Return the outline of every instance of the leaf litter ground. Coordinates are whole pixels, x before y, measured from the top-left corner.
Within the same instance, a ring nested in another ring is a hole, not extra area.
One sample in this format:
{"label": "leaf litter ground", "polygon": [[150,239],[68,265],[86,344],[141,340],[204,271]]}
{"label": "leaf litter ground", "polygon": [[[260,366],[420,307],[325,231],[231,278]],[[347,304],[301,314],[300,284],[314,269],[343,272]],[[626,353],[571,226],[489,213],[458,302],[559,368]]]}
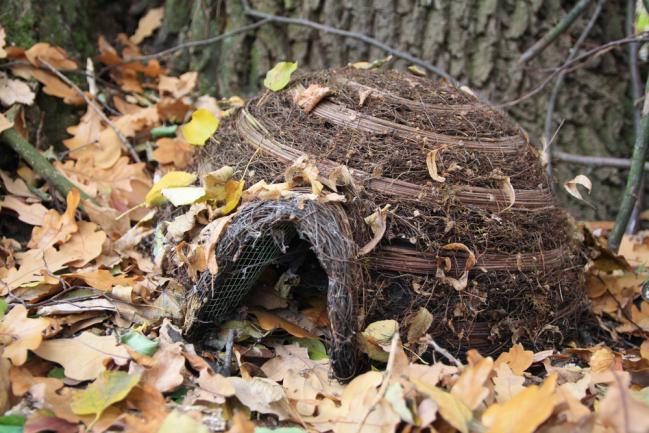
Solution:
{"label": "leaf litter ground", "polygon": [[[309,289],[297,291],[289,263],[284,262],[281,275],[263,275],[234,316],[198,347],[187,341],[175,323],[182,323],[187,288],[161,271],[155,208],[141,206],[156,180],[169,171],[196,168],[196,178],[204,174],[191,160],[199,152],[174,126],[187,122],[196,109],[204,109],[223,122],[221,144],[224,151],[241,141],[226,141],[229,120],[242,104],[238,98],[221,101],[195,94],[196,73],[172,77],[158,61],[128,62],[123,59],[139,54],[138,44],[152,34],[162,18],[160,8],[145,16],[134,36],[119,35],[115,48],[101,37],[97,62],[109,67],[104,78],[116,84],[88,95],[107,114],[112,126],[90,105],[64,144],[69,150],[54,160],[55,167],[93,200],[82,199],[76,191],[63,198],[23,163],[2,177],[4,188],[0,218],[14,226],[32,227],[27,236],[4,235],[0,242],[0,345],[0,410],[0,431],[120,431],[151,432],[228,430],[234,433],[259,431],[386,432],[406,430],[505,432],[559,431],[644,432],[649,430],[649,304],[641,298],[649,250],[644,236],[626,238],[622,248],[632,265],[604,249],[602,229],[591,223],[584,242],[587,293],[599,328],[587,326],[556,349],[532,350],[519,343],[509,344],[491,357],[468,346],[461,357],[448,352],[438,336],[428,333],[432,321],[444,316],[427,305],[411,307],[410,321],[368,320],[360,342],[373,367],[343,383],[332,378],[330,323],[332,319],[321,289],[324,270],[313,267]],[[308,161],[297,162],[288,177],[283,164],[261,157],[239,161],[249,168],[245,185],[223,171],[201,186],[211,199],[175,210],[167,231],[190,279],[225,264],[216,261],[214,250],[240,198],[276,202],[280,198],[306,203],[340,202],[339,195],[322,186]],[[317,146],[310,151],[375,175],[403,174],[406,181],[435,179],[425,165],[409,166],[409,161],[425,159],[395,146],[391,135],[362,145],[374,157],[366,159],[360,151],[336,155],[341,138],[324,129],[305,127],[315,120],[299,108],[291,108],[291,122],[269,122],[277,134]],[[35,93],[44,92],[83,109],[84,97],[42,65],[44,61],[63,73],[79,68],[62,49],[39,43],[33,47],[0,47],[0,55],[15,63],[7,77],[0,77],[0,102],[31,104]],[[447,111],[426,119],[402,108],[404,98],[414,105],[454,103],[462,107],[459,115],[497,139],[515,134],[515,126],[496,125],[472,106],[472,99],[456,92],[428,92],[425,98],[413,99],[410,86],[402,86],[388,73],[380,86],[393,100],[388,104],[361,104],[360,114],[391,119],[414,129],[440,125],[435,131],[447,135],[471,134],[471,130],[451,128]],[[524,159],[484,158],[451,149],[433,158],[437,170],[447,183],[499,189],[507,206],[506,182],[516,189],[534,189],[534,177],[524,171],[508,177],[468,175],[453,165],[508,172],[510,166],[528,166]],[[390,235],[384,221],[397,215],[387,209],[368,219],[363,235],[355,239],[372,246],[372,241],[402,235],[419,246],[438,247],[438,238],[418,235],[444,230],[452,220],[466,221],[465,236],[484,224],[484,216],[448,215],[435,230],[412,230]],[[329,94],[329,101],[354,111],[367,86],[376,87],[376,76],[352,72],[354,92]],[[513,252],[501,243],[528,229],[513,217],[491,234],[504,254]],[[265,119],[282,119],[291,100],[272,97],[264,112]],[[148,159],[143,164],[131,160],[113,126]],[[184,240],[187,233],[211,224],[208,241],[200,245]],[[341,77],[314,74],[308,80],[326,88]],[[312,255],[307,245],[296,243],[295,255]],[[545,237],[540,248],[552,248],[558,240]],[[421,289],[425,282],[412,278],[407,287]],[[520,255],[530,250],[530,242],[520,242]],[[311,130],[322,135],[315,141],[303,135]],[[427,207],[412,207],[407,212],[428,213]],[[334,176],[334,185],[347,176],[342,172]],[[305,188],[291,190],[290,182],[301,183]],[[202,132],[212,120],[193,128]],[[475,237],[470,252],[482,242]],[[527,218],[530,227],[542,223]],[[2,128],[12,127],[0,117]],[[175,183],[169,189],[189,187]]]}

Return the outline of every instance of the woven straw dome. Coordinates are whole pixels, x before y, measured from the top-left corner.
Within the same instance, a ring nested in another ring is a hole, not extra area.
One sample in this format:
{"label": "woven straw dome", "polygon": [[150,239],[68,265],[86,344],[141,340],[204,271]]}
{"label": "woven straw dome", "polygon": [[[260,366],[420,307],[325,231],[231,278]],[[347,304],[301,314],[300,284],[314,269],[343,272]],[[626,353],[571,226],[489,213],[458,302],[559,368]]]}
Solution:
{"label": "woven straw dome", "polygon": [[[244,294],[232,297],[226,309],[206,314],[208,303],[225,299],[234,270],[241,271],[241,250],[253,251],[259,239],[273,239],[277,256],[287,252],[275,234],[293,225],[292,237],[307,242],[327,275],[329,316],[332,324],[331,346],[335,372],[340,378],[352,375],[359,364],[357,332],[370,321],[393,318],[401,322],[405,331],[410,314],[425,306],[435,318],[429,332],[436,341],[455,354],[474,346],[487,355],[509,346],[513,337],[539,348],[556,344],[569,335],[586,303],[581,275],[582,263],[567,214],[560,208],[550,190],[538,156],[522,130],[504,114],[478,100],[472,94],[445,83],[395,71],[344,69],[298,75],[282,92],[265,91],[222,124],[213,144],[206,146],[196,158],[199,174],[230,164],[248,185],[258,181],[283,182],[285,169],[305,154],[318,168],[323,180],[347,167],[354,182],[338,190],[347,197],[346,203],[309,203],[306,211],[303,203],[294,200],[244,203],[218,244],[219,276],[203,275],[190,298],[195,306],[184,329],[190,334],[201,323],[224,319],[225,310],[234,308]],[[373,237],[364,218],[388,204],[386,231],[379,245],[366,255],[358,256],[359,249]],[[333,93],[307,114],[294,101],[295,92],[312,84],[329,87]],[[431,168],[438,173],[433,180]]]}

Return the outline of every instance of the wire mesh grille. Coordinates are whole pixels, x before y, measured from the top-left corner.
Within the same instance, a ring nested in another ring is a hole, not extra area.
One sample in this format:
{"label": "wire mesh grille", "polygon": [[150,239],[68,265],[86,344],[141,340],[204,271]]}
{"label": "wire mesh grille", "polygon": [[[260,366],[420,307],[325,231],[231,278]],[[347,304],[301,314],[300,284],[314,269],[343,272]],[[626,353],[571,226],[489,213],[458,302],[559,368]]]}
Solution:
{"label": "wire mesh grille", "polygon": [[286,250],[290,241],[297,235],[293,224],[286,222],[281,222],[263,231],[257,236],[250,236],[246,238],[238,254],[234,257],[229,257],[227,262],[222,264],[222,271],[215,279],[208,273],[203,274],[198,284],[208,285],[203,292],[209,297],[201,302],[203,303],[198,321],[203,323],[224,321],[230,315],[256,283],[264,269],[275,262]]}

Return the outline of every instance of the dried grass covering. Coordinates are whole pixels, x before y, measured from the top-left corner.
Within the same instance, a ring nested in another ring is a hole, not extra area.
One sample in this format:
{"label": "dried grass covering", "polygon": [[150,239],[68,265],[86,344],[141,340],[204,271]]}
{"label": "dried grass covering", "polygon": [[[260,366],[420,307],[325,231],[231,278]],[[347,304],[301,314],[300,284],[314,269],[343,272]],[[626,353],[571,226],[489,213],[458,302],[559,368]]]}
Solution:
{"label": "dried grass covering", "polygon": [[[281,222],[293,224],[301,238],[309,241],[329,279],[328,305],[331,322],[334,366],[338,377],[352,374],[357,366],[356,331],[369,321],[394,317],[404,323],[412,312],[424,305],[436,319],[430,331],[436,341],[457,354],[473,346],[489,354],[508,346],[511,339],[523,340],[537,348],[555,345],[574,336],[576,320],[587,310],[581,271],[583,261],[573,235],[573,226],[550,192],[539,158],[520,128],[500,112],[479,102],[475,97],[446,84],[392,71],[341,69],[301,75],[284,92],[265,92],[220,127],[215,145],[206,146],[197,158],[199,174],[227,165],[233,166],[249,185],[262,179],[269,183],[283,181],[284,170],[297,158],[306,153],[325,179],[341,165],[347,166],[355,182],[339,190],[348,198],[342,205],[307,202],[302,208],[292,200],[247,204],[234,220],[218,247],[220,274],[196,286],[195,297],[219,297],[219,284],[228,274],[244,244]],[[387,204],[391,205],[383,241],[368,255],[355,259],[357,250],[373,236],[363,218]],[[333,94],[308,114],[293,102],[294,88],[314,84],[331,87]],[[443,245],[461,243],[476,256],[476,264],[470,269],[467,286],[459,291],[440,278],[440,268],[447,277],[460,278],[469,257],[463,250],[442,250]],[[427,153],[437,148],[436,167],[444,182],[433,181],[426,164]],[[506,185],[510,184],[516,194],[513,201]]]}

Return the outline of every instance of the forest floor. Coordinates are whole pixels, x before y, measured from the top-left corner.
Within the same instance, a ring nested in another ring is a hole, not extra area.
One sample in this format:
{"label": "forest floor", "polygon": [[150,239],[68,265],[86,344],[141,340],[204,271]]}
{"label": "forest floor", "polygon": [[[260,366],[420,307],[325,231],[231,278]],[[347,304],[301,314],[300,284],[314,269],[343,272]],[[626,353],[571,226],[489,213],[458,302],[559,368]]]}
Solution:
{"label": "forest floor", "polygon": [[[495,358],[470,350],[460,360],[433,342],[426,333],[434,317],[422,308],[405,325],[389,320],[369,324],[361,339],[374,367],[343,384],[332,378],[326,337],[329,325],[325,301],[315,301],[307,308],[298,309],[278,293],[267,293],[239,319],[225,324],[207,348],[198,349],[183,338],[178,323],[182,323],[186,289],[161,271],[162,248],[155,222],[165,206],[190,204],[207,195],[213,205],[193,206],[173,220],[172,230],[181,235],[193,229],[194,219],[233,214],[243,197],[259,196],[261,189],[248,189],[225,168],[212,176],[202,187],[193,186],[198,176],[188,171],[197,148],[208,142],[222,120],[243,105],[241,98],[219,100],[197,92],[195,71],[169,77],[158,59],[132,60],[141,54],[138,45],[159,27],[161,16],[155,9],[143,18],[134,36],[119,35],[120,51],[101,37],[96,62],[103,72],[75,63],[64,50],[43,43],[21,48],[4,44],[12,38],[0,27],[0,101],[4,107],[32,106],[39,91],[85,111],[60,149],[40,149],[40,155],[20,162],[12,172],[0,171],[3,193],[0,203],[0,352],[0,433],[55,431],[201,432],[226,430],[232,433],[304,432],[381,433],[421,431],[500,432],[649,432],[649,289],[643,285],[649,277],[649,236],[625,236],[619,257],[604,248],[609,222],[580,223],[595,240],[585,271],[587,292],[605,340],[584,346],[565,340],[560,348],[535,352],[517,343]],[[0,137],[29,155],[29,140],[38,141],[39,128],[14,109],[0,116]],[[211,255],[223,226],[203,245],[182,243],[172,248],[192,275],[218,266]],[[286,71],[278,71],[265,85],[281,87]],[[280,194],[267,187],[263,192]],[[309,180],[308,166],[302,174]]]}

